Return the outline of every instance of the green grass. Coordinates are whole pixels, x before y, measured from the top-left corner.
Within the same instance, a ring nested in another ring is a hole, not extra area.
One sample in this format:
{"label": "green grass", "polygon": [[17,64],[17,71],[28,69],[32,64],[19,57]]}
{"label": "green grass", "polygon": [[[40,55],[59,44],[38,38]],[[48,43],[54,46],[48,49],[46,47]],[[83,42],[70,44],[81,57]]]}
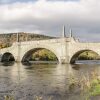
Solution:
{"label": "green grass", "polygon": [[99,84],[97,85],[93,88],[93,89],[91,93],[92,96],[100,95],[100,84]]}
{"label": "green grass", "polygon": [[91,96],[95,96],[100,95],[100,80],[95,79],[94,81],[93,79],[93,83],[92,81],[90,89],[90,94]]}

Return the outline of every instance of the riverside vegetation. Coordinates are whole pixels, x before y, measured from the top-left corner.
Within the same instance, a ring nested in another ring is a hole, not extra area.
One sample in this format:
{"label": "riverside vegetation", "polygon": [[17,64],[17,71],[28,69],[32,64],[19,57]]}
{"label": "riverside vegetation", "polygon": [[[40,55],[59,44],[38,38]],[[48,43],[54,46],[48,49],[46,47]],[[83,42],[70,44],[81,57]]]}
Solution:
{"label": "riverside vegetation", "polygon": [[78,56],[78,60],[99,60],[100,58],[98,54],[92,51],[88,50],[89,51],[85,51]]}
{"label": "riverside vegetation", "polygon": [[50,51],[46,49],[42,49],[38,50],[32,54],[31,60],[37,60],[37,59],[41,61],[57,61],[57,57],[54,55],[56,54],[54,54]]}
{"label": "riverside vegetation", "polygon": [[74,91],[76,89],[78,89],[80,93],[84,98],[85,96],[84,100],[92,100],[89,98],[95,97],[100,95],[100,76],[99,76],[95,71],[91,72],[91,79],[88,75],[87,77],[88,77],[87,79],[84,75],[81,80],[76,79],[72,77],[71,82],[69,86],[69,90]]}

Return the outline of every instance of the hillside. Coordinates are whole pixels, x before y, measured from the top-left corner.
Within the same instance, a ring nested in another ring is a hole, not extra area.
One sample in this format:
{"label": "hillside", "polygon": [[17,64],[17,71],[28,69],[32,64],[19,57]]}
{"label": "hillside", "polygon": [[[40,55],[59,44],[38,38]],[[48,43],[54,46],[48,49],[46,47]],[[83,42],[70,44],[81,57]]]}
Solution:
{"label": "hillside", "polygon": [[[47,39],[51,39],[55,37],[52,37],[38,34],[30,33],[19,32],[18,35],[19,33],[19,41],[25,41],[38,40]],[[12,43],[17,41],[17,33],[10,33],[6,34],[0,34],[0,48],[2,48],[12,45]]]}

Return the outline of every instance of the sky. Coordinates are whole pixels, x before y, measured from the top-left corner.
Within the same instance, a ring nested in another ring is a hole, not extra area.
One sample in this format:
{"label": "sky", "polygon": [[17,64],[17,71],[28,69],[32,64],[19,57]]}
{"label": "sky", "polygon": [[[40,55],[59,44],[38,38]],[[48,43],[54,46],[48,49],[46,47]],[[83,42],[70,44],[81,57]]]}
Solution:
{"label": "sky", "polygon": [[82,41],[100,41],[100,0],[0,0],[0,33],[23,32],[30,32],[34,33],[47,35],[54,36],[59,36],[59,38],[62,34],[62,28],[64,24],[66,28],[66,36],[69,36],[69,32],[70,28],[71,28],[73,32],[73,36],[80,39]]}

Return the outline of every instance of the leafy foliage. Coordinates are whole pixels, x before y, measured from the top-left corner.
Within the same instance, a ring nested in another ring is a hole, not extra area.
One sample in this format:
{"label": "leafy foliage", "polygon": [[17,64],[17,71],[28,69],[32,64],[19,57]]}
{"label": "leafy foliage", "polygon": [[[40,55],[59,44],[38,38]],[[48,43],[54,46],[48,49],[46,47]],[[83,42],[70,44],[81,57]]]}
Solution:
{"label": "leafy foliage", "polygon": [[78,58],[80,60],[85,60],[83,59],[88,60],[93,60],[100,59],[100,57],[98,56],[99,55],[92,51],[86,51],[82,53],[81,53]]}
{"label": "leafy foliage", "polygon": [[53,61],[57,60],[57,58],[54,53],[53,53],[50,51],[46,49],[39,49],[41,50],[37,50],[34,54],[33,52],[32,59],[32,60],[36,60],[47,61]]}
{"label": "leafy foliage", "polygon": [[[54,37],[48,36],[39,34],[29,33],[20,32],[18,33],[19,35],[19,41],[29,41],[36,40],[49,39],[56,38]],[[17,33],[10,33],[6,34],[2,33],[4,34],[0,34],[0,48],[3,48],[8,47],[12,45],[12,43],[17,41]]]}

